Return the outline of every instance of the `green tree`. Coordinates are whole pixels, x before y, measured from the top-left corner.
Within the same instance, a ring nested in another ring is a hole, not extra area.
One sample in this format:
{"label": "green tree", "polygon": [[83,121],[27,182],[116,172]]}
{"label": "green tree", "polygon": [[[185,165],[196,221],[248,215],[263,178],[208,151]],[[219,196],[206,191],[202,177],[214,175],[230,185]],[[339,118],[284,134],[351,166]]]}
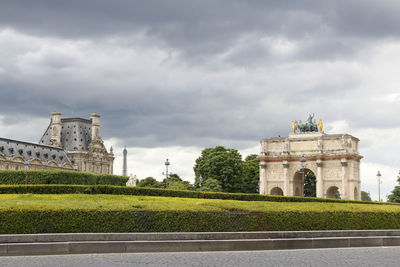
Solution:
{"label": "green tree", "polygon": [[316,179],[315,174],[311,171],[309,171],[304,177],[304,196],[307,197],[316,197]]}
{"label": "green tree", "polygon": [[211,178],[209,178],[204,181],[202,185],[199,189],[200,191],[213,192],[220,192],[222,191],[222,187],[220,183],[220,182],[215,179]]}
{"label": "green tree", "polygon": [[163,187],[162,183],[157,181],[155,178],[151,177],[148,177],[140,181],[137,185],[139,187],[146,187],[159,188],[163,188]]}
{"label": "green tree", "polygon": [[179,190],[186,190],[185,184],[181,183],[183,182],[172,181],[168,183],[168,189]]}
{"label": "green tree", "polygon": [[194,167],[195,177],[195,185],[197,188],[201,186],[200,181],[200,175],[202,178],[201,184],[202,183],[209,179],[215,179],[220,183],[223,192],[240,192],[243,184],[242,176],[243,172],[242,158],[239,152],[235,149],[226,148],[222,146],[217,146],[214,148],[207,148],[202,151],[201,156],[197,159]]}
{"label": "green tree", "polygon": [[[393,190],[390,195],[387,196],[387,201],[390,202],[400,203],[400,185],[397,185]],[[400,171],[399,174],[397,178],[397,182],[400,183]]]}
{"label": "green tree", "polygon": [[366,191],[361,191],[361,200],[364,201],[372,201],[372,200],[369,193],[365,192]]}
{"label": "green tree", "polygon": [[255,193],[259,192],[259,161],[256,154],[251,154],[246,157],[244,162],[242,163],[243,165],[243,180],[241,190],[241,192],[246,193]]}
{"label": "green tree", "polygon": [[[183,190],[194,190],[194,188],[192,184],[189,184],[191,183],[187,181],[183,181],[178,174],[171,174],[168,178],[168,189]],[[166,179],[164,178],[162,182],[163,189],[164,188],[166,188]]]}
{"label": "green tree", "polygon": [[172,183],[181,183],[182,181],[182,180],[178,174],[171,174],[168,178],[168,186],[166,186],[167,182],[167,180],[165,177],[163,180],[161,183],[162,183],[163,188],[171,188],[170,185]]}

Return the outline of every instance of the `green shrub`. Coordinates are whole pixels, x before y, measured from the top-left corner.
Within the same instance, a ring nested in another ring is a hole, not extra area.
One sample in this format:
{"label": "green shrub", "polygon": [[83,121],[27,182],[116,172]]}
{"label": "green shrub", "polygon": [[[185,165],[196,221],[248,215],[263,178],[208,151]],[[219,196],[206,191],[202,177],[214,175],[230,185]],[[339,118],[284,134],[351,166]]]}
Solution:
{"label": "green shrub", "polygon": [[[129,178],[115,175],[101,174],[95,174],[83,172],[70,171],[52,170],[29,170],[28,173],[28,184],[67,184],[94,185],[98,184],[107,185],[117,185],[124,186]],[[12,170],[0,170],[0,184],[25,184],[25,180],[26,172],[22,170],[18,171]]]}
{"label": "green shrub", "polygon": [[284,202],[315,202],[336,203],[340,203],[388,205],[400,205],[396,203],[359,201],[335,199],[330,199],[307,197],[293,197],[277,196],[254,194],[228,193],[204,192],[180,190],[160,189],[141,187],[111,186],[109,185],[0,185],[0,194],[23,194],[27,193],[38,194],[66,194],[73,193],[96,194],[128,195],[149,196],[177,197],[186,198],[211,199],[236,200],[245,201],[261,201]]}
{"label": "green shrub", "polygon": [[102,210],[10,210],[0,210],[0,234],[22,234],[45,233],[106,232],[224,232],[247,231],[274,231],[329,230],[400,229],[400,213],[383,213],[331,212],[327,213],[322,212],[215,212],[167,211],[134,211],[118,210],[112,211]]}
{"label": "green shrub", "polygon": [[[330,203],[310,203],[248,202],[227,200],[205,199],[186,199],[162,197],[107,195],[64,194],[56,195],[22,194],[0,195],[0,234],[56,233],[69,232],[194,232],[235,231],[282,231],[305,230],[400,229],[400,205],[370,205]],[[84,190],[93,186],[66,186],[59,185],[49,187],[67,191],[71,188]],[[43,186],[32,186],[32,188],[47,188]],[[26,185],[18,188],[28,188]]]}

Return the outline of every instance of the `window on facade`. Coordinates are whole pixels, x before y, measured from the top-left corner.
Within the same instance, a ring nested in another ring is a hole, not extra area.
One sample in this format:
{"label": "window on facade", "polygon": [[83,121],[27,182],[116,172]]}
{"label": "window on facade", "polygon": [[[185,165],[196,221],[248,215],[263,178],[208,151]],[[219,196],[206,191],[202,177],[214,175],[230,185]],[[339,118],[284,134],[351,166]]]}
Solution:
{"label": "window on facade", "polygon": [[6,171],[7,170],[9,169],[9,165],[7,163],[5,166]]}
{"label": "window on facade", "polygon": [[18,170],[19,169],[17,164],[15,167],[15,170]]}

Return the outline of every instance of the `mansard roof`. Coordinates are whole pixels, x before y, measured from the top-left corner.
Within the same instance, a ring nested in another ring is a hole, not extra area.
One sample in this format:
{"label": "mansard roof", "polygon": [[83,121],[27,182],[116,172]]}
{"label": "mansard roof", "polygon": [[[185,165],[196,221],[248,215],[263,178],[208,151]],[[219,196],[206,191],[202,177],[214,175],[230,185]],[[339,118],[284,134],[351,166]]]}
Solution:
{"label": "mansard roof", "polygon": [[38,159],[43,162],[54,161],[61,165],[66,164],[71,164],[71,162],[64,150],[60,148],[51,146],[37,144],[9,139],[4,138],[0,138],[0,153],[8,157],[15,157],[19,156],[24,158],[25,160],[29,160]]}
{"label": "mansard roof", "polygon": [[[79,118],[65,118],[61,120],[61,147],[68,151],[75,150],[79,150],[88,151],[91,140],[91,131],[92,121],[87,119]],[[51,133],[51,121],[49,126],[39,142],[41,144],[46,145],[50,145]]]}

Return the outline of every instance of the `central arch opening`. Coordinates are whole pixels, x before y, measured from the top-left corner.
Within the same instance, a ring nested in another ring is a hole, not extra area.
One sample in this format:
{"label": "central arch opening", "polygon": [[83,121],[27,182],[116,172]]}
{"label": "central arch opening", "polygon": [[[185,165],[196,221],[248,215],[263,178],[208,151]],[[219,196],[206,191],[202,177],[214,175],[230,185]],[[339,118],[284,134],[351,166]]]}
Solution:
{"label": "central arch opening", "polygon": [[305,168],[296,172],[293,178],[293,191],[295,196],[316,197],[316,177],[314,173],[309,169]]}

